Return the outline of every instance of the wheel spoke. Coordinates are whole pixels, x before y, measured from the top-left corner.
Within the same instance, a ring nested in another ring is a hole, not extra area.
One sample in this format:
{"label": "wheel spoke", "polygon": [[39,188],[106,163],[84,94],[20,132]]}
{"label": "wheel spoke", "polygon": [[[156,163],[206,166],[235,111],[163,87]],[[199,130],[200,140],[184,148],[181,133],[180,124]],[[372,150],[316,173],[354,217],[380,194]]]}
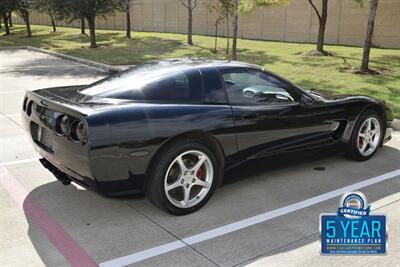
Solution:
{"label": "wheel spoke", "polygon": [[177,157],[176,161],[178,164],[182,172],[183,174],[183,172],[187,171],[187,168],[184,162],[183,161],[182,157],[180,156],[178,157]]}
{"label": "wheel spoke", "polygon": [[374,128],[376,129],[371,130],[372,135],[375,135],[379,132],[379,128]]}
{"label": "wheel spoke", "polygon": [[366,135],[363,133],[359,133],[359,137],[360,137],[365,140]]}
{"label": "wheel spoke", "polygon": [[362,146],[360,148],[361,151],[364,152],[365,152],[365,150],[368,144],[366,141],[363,141]]}
{"label": "wheel spoke", "polygon": [[369,149],[374,150],[375,148],[375,144],[371,141],[369,144]]}
{"label": "wheel spoke", "polygon": [[199,169],[203,164],[206,159],[206,157],[202,155],[197,162],[194,167],[191,168],[192,172],[193,170],[196,174]]}
{"label": "wheel spoke", "polygon": [[187,206],[190,198],[190,194],[191,188],[183,187],[184,188],[183,193],[183,197],[182,204],[185,206]]}
{"label": "wheel spoke", "polygon": [[370,131],[371,129],[371,119],[367,119],[366,124],[367,122],[366,132]]}
{"label": "wheel spoke", "polygon": [[197,178],[196,179],[196,180],[194,184],[192,185],[198,185],[203,187],[204,188],[209,188],[210,186],[210,184],[206,181],[201,180]]}
{"label": "wheel spoke", "polygon": [[181,186],[183,186],[180,180],[182,179],[178,178],[176,181],[171,184],[166,185],[165,191],[166,190],[168,193],[171,190]]}

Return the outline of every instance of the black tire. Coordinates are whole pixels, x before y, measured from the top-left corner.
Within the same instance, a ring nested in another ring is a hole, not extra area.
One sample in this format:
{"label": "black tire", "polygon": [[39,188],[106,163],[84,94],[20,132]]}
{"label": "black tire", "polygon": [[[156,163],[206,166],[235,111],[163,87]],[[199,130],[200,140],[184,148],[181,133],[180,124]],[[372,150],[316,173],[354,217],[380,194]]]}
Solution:
{"label": "black tire", "polygon": [[[382,141],[384,134],[382,119],[377,112],[371,109],[368,109],[362,113],[359,117],[354,126],[350,142],[349,142],[347,154],[351,159],[358,161],[365,161],[371,158],[378,150]],[[367,156],[362,155],[358,149],[358,134],[364,122],[371,117],[372,117],[376,118],[379,123],[380,129],[380,139],[378,144],[372,154],[371,154]]]}
{"label": "black tire", "polygon": [[[199,209],[206,204],[214,192],[218,184],[220,178],[221,172],[218,168],[220,168],[215,154],[205,145],[196,139],[181,139],[183,140],[178,140],[168,145],[160,153],[155,160],[152,170],[150,170],[149,181],[148,181],[146,194],[149,201],[156,206],[167,211],[172,214],[179,215],[183,215],[191,213]],[[205,197],[197,205],[187,208],[181,208],[177,207],[170,202],[167,197],[164,188],[164,180],[170,164],[172,163],[174,159],[184,152],[191,150],[198,150],[206,154],[211,161],[214,175],[210,189]]]}

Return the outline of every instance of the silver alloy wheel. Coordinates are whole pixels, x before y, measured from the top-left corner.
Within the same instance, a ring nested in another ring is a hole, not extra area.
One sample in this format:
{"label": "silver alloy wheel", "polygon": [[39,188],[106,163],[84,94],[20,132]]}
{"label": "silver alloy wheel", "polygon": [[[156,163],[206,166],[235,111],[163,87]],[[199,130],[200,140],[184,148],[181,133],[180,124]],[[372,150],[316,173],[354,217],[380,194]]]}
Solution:
{"label": "silver alloy wheel", "polygon": [[174,159],[167,170],[164,181],[164,191],[170,203],[179,208],[189,208],[194,206],[201,202],[206,196],[211,188],[214,176],[212,163],[210,159],[205,153],[198,150],[190,150],[181,154]]}
{"label": "silver alloy wheel", "polygon": [[377,148],[378,147],[381,135],[381,129],[379,121],[374,117],[368,117],[364,122],[361,127],[358,134],[357,143],[357,147],[362,156],[368,156],[372,154]]}

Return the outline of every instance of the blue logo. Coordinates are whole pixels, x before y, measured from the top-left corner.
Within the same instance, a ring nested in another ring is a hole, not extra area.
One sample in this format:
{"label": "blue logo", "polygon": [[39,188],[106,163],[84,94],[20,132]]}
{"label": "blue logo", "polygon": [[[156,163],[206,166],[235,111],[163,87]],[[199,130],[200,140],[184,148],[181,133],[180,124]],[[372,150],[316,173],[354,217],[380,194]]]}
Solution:
{"label": "blue logo", "polygon": [[370,207],[364,194],[360,192],[351,192],[343,195],[340,202],[340,206],[337,211],[337,214],[322,214],[320,218],[321,250],[321,254],[385,254],[387,245],[387,232],[386,217],[383,215],[370,215]]}

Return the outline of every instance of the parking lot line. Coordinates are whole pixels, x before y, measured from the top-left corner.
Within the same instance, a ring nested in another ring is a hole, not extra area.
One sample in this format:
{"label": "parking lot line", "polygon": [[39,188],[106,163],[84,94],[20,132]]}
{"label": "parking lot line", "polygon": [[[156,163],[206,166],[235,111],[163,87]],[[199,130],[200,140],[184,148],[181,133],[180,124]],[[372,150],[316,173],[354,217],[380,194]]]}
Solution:
{"label": "parking lot line", "polygon": [[28,192],[23,187],[8,171],[1,163],[0,166],[0,184],[4,187],[17,203],[17,204],[23,208],[25,213],[31,218],[42,233],[66,259],[72,266],[98,266],[96,262],[88,255],[84,249],[80,247],[64,229],[51,217],[48,214],[36,200],[28,196]]}
{"label": "parking lot line", "polygon": [[341,195],[347,192],[357,190],[380,182],[400,176],[400,169],[398,169],[348,186],[346,186],[305,200],[281,208],[270,211],[248,218],[232,223],[207,231],[175,241],[138,252],[125,256],[111,260],[106,262],[100,263],[100,267],[108,267],[125,266],[131,264],[178,249],[186,246],[191,245],[214,238],[245,228],[252,226],[256,224],[270,220],[280,216],[288,214],[319,203]]}
{"label": "parking lot line", "polygon": [[23,93],[27,91],[25,90],[11,90],[7,91],[0,91],[0,94],[8,94],[19,93]]}
{"label": "parking lot line", "polygon": [[12,161],[3,162],[1,163],[3,166],[7,166],[19,164],[32,162],[36,161],[40,159],[40,157],[36,157],[34,158],[24,159]]}
{"label": "parking lot line", "polygon": [[21,116],[21,114],[19,113],[13,113],[11,114],[0,114],[0,118],[17,117]]}

